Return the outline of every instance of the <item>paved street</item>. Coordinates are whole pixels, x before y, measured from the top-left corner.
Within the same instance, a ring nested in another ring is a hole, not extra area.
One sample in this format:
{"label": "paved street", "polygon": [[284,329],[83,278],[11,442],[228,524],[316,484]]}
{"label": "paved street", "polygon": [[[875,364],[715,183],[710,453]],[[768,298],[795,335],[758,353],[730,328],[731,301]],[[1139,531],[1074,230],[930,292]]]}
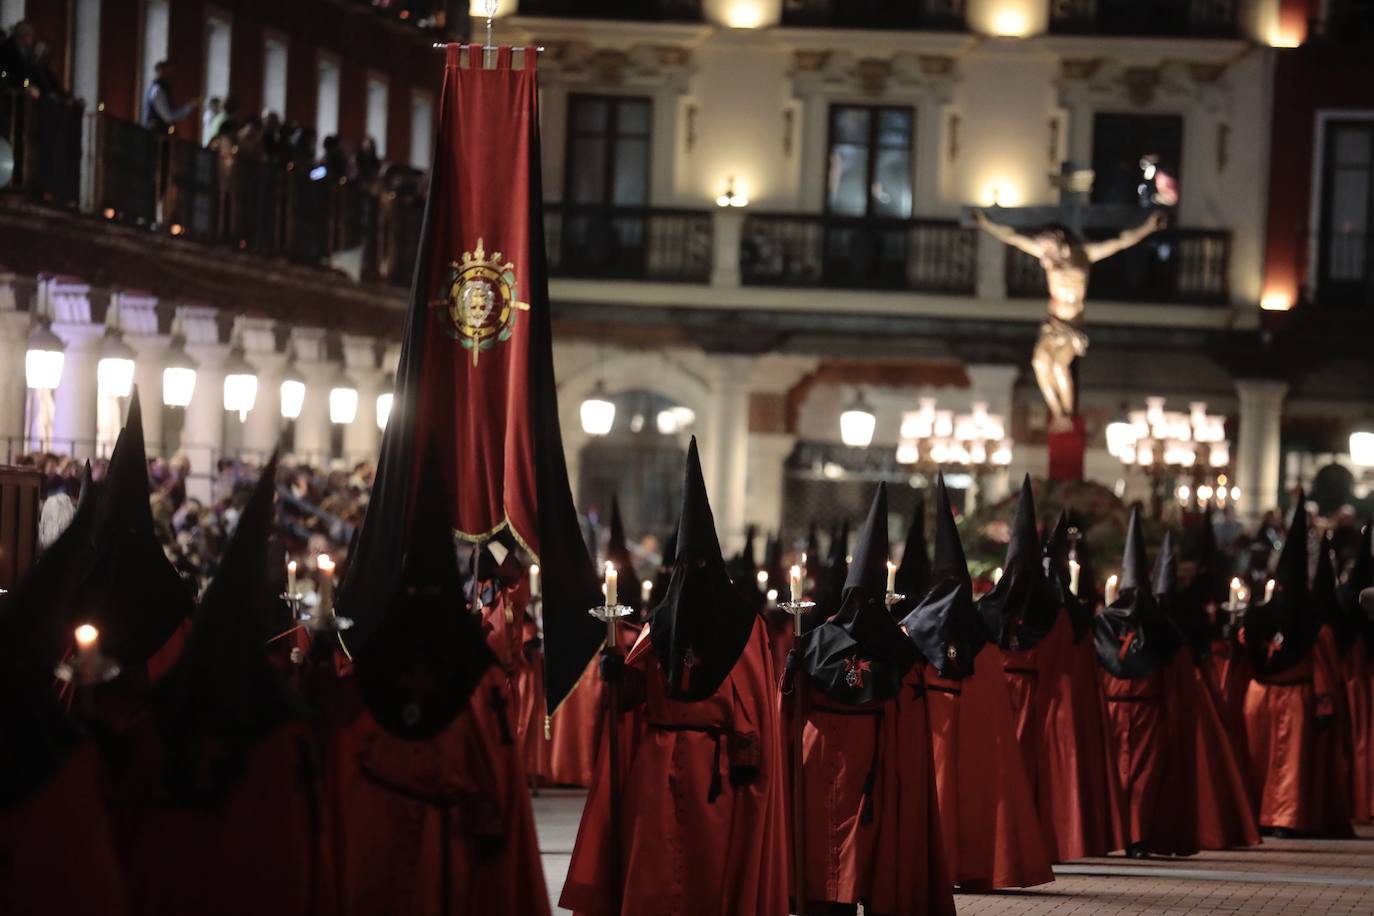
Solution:
{"label": "paved street", "polygon": [[[960,916],[1018,916],[1088,914],[1181,914],[1241,914],[1247,916],[1278,914],[1374,914],[1374,829],[1362,829],[1363,838],[1351,841],[1294,841],[1268,840],[1258,849],[1208,853],[1193,858],[1138,861],[1117,857],[1087,860],[1057,868],[1058,880],[1043,889],[976,895],[959,895],[956,900]],[[581,792],[547,791],[534,800],[545,870],[552,900],[556,900],[564,878],[582,803]]]}

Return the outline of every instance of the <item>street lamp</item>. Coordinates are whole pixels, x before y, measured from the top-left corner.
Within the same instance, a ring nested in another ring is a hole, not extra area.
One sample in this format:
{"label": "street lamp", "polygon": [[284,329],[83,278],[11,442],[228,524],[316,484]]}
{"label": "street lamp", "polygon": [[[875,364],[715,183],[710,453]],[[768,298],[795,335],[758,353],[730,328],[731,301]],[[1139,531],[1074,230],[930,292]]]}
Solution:
{"label": "street lamp", "polygon": [[919,400],[917,411],[904,412],[900,429],[896,461],[903,464],[917,464],[924,458],[936,466],[957,465],[975,468],[1000,467],[1011,464],[1013,443],[1006,437],[1004,417],[989,412],[987,402],[974,402],[970,413],[956,415],[954,411],[937,409],[935,398],[926,397]]}
{"label": "street lamp", "polygon": [[603,381],[598,381],[592,392],[580,405],[580,419],[584,433],[593,436],[606,436],[613,426],[616,410],[615,404],[609,400]]}
{"label": "street lamp", "polygon": [[45,320],[34,325],[28,337],[25,363],[27,387],[32,390],[45,391],[53,391],[59,386],[63,372],[65,344],[51,329],[50,323]]}
{"label": "street lamp", "polygon": [[225,364],[225,376],[223,388],[223,402],[225,411],[237,413],[241,422],[246,421],[246,417],[255,404],[258,384],[257,369],[246,360],[241,342],[232,346]]}
{"label": "street lamp", "polygon": [[293,363],[287,366],[280,388],[280,410],[282,418],[286,420],[295,420],[299,418],[306,394],[305,382]]}
{"label": "street lamp", "polygon": [[876,426],[876,417],[863,397],[862,391],[856,389],[854,397],[840,416],[840,430],[842,443],[848,447],[866,448],[871,444]]}
{"label": "street lamp", "polygon": [[1349,450],[1352,462],[1360,467],[1374,467],[1374,432],[1360,431],[1351,434],[1349,442]]}
{"label": "street lamp", "polygon": [[1152,504],[1156,516],[1162,511],[1165,477],[1185,477],[1186,481],[1173,491],[1182,506],[1204,508],[1215,501],[1218,506],[1238,497],[1238,491],[1228,486],[1226,471],[1230,464],[1230,444],[1225,435],[1225,416],[1208,414],[1204,402],[1192,402],[1187,412],[1165,410],[1165,397],[1146,397],[1146,409],[1128,412],[1126,420],[1107,424],[1106,433],[1108,452],[1127,466],[1138,466],[1151,478]]}
{"label": "street lamp", "polygon": [[163,402],[166,407],[186,408],[190,405],[195,387],[197,375],[197,363],[185,349],[185,338],[179,334],[175,334],[170,341],[163,373]]}
{"label": "street lamp", "polygon": [[116,327],[108,327],[101,344],[97,369],[97,395],[102,398],[113,397],[123,398],[129,396],[132,389],[135,366],[135,354],[131,347],[123,340],[122,332]]}
{"label": "street lamp", "polygon": [[329,408],[331,422],[338,425],[347,425],[352,423],[356,417],[358,402],[358,392],[356,388],[346,375],[341,374],[329,394]]}

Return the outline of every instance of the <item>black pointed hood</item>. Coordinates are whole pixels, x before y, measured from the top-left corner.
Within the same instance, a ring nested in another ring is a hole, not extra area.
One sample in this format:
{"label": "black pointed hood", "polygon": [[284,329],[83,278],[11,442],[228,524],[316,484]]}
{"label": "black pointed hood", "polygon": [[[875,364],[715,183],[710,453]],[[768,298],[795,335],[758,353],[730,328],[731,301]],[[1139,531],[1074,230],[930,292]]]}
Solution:
{"label": "black pointed hood", "polygon": [[837,612],[843,600],[844,584],[847,580],[849,563],[848,554],[849,528],[847,522],[836,526],[831,535],[827,558],[816,585],[814,599],[817,606],[813,615],[820,620],[826,618]]}
{"label": "black pointed hood", "polygon": [[1244,615],[1241,636],[1256,675],[1263,677],[1276,676],[1299,664],[1306,656],[1317,633],[1309,609],[1308,566],[1308,522],[1304,495],[1299,492],[1287,535],[1283,543],[1274,575],[1275,587],[1272,599],[1266,602],[1258,589]]}
{"label": "black pointed hood", "polygon": [[1336,619],[1334,629],[1337,640],[1343,652],[1364,636],[1370,626],[1370,621],[1358,602],[1361,590],[1374,586],[1374,523],[1367,521],[1362,530],[1355,559],[1338,591],[1340,613]]}
{"label": "black pointed hood", "polygon": [[1026,650],[1035,646],[1051,630],[1057,609],[1045,590],[1042,551],[1037,533],[1034,500],[1030,479],[1028,474],[1024,479],[1012,524],[1001,579],[979,602],[978,607],[989,633],[1002,648]]}
{"label": "black pointed hood", "polygon": [[1200,662],[1210,654],[1212,631],[1211,623],[1204,608],[1192,599],[1192,595],[1178,588],[1177,564],[1172,530],[1166,530],[1151,576],[1151,588],[1156,601],[1164,615],[1173,625],[1192,653],[1195,660]]}
{"label": "black pointed hood", "polygon": [[1172,658],[1181,642],[1177,632],[1164,616],[1155,598],[1147,569],[1139,506],[1132,508],[1123,555],[1119,594],[1116,600],[1104,608],[1095,620],[1094,635],[1099,662],[1113,676],[1123,679],[1138,679],[1151,676],[1163,668]]}
{"label": "black pointed hood", "polygon": [[624,525],[618,499],[613,496],[611,503],[609,537],[606,550],[605,561],[614,564],[620,575],[621,580],[627,583],[632,582],[638,584],[639,580],[627,542]]}
{"label": "black pointed hood", "polygon": [[760,588],[757,579],[758,569],[755,550],[756,526],[747,525],[744,543],[740,551],[727,564],[728,573],[737,590],[745,599],[755,612],[762,612],[766,604],[766,594],[764,589]]}
{"label": "black pointed hood", "polygon": [[918,659],[917,651],[885,606],[888,548],[886,487],[880,482],[858,541],[844,588],[842,603],[834,617],[803,635],[799,646],[804,666],[813,685],[832,699],[851,704],[885,700],[895,695],[905,674]]}
{"label": "black pointed hood", "polygon": [[194,616],[192,629],[177,664],[154,692],[153,712],[166,745],[169,763],[163,775],[171,794],[184,802],[212,802],[224,799],[242,773],[228,763],[241,757],[248,747],[290,719],[306,717],[306,704],[268,659],[266,621],[279,614],[280,597],[272,586],[269,544],[273,526],[277,459],[275,453],[261,474],[228,545],[217,573]]}
{"label": "black pointed hood", "polygon": [[[1090,586],[1086,587],[1088,578],[1081,555],[1075,558],[1075,546],[1070,532],[1073,527],[1068,511],[1062,511],[1050,536],[1046,541],[1044,550],[1045,584],[1049,598],[1067,613],[1076,644],[1091,630],[1093,611],[1084,598],[1092,593]],[[1074,594],[1070,564],[1071,559],[1079,563],[1078,594]],[[1083,544],[1081,536],[1077,543]]]}
{"label": "black pointed hood", "polygon": [[421,468],[420,491],[434,496],[417,502],[405,544],[402,571],[395,594],[374,636],[355,654],[354,663],[362,699],[377,722],[387,731],[404,739],[425,740],[444,730],[466,709],[470,696],[489,668],[497,663],[487,643],[477,617],[467,612],[448,506],[436,448],[430,445]]}
{"label": "black pointed hood", "polygon": [[896,573],[895,591],[905,596],[904,600],[892,608],[895,619],[903,619],[923,598],[932,584],[931,562],[927,549],[925,534],[926,515],[924,495],[919,493],[907,533],[903,554]]}
{"label": "black pointed hood", "polygon": [[942,474],[937,479],[934,556],[930,571],[931,586],[903,621],[908,634],[928,662],[946,679],[957,680],[974,674],[976,655],[989,640],[985,625],[972,597],[972,584],[949,497]]}
{"label": "black pointed hood", "polygon": [[693,436],[686,457],[684,496],[673,569],[664,601],[654,608],[650,628],[650,637],[673,700],[700,701],[714,694],[731,672],[748,644],[757,616],[732,585],[725,567],[703,478],[696,440]]}
{"label": "black pointed hood", "polygon": [[189,616],[193,607],[192,595],[167,558],[156,532],[150,506],[150,491],[139,398],[135,388],[126,423],[116,442],[95,512],[91,560],[78,587],[68,625],[89,621],[100,629],[102,649],[128,673],[139,669],[166,643]]}
{"label": "black pointed hood", "polygon": [[1341,614],[1338,599],[1338,585],[1332,557],[1332,548],[1329,536],[1323,536],[1318,543],[1318,553],[1311,588],[1309,603],[1312,625],[1316,628],[1333,623]]}

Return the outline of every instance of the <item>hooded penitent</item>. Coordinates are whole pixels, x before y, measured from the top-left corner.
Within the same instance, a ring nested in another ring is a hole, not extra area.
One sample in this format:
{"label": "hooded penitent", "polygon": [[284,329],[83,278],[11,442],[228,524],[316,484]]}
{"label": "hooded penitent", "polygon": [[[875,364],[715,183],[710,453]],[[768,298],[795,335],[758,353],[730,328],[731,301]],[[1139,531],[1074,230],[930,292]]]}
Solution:
{"label": "hooded penitent", "polygon": [[959,680],[973,674],[975,657],[988,639],[984,621],[978,613],[972,595],[972,584],[944,480],[941,474],[937,481],[934,558],[930,568],[930,586],[903,623],[910,637],[928,662],[947,680]]}
{"label": "hooded penitent", "polygon": [[[687,913],[729,912],[738,916],[776,916],[787,909],[783,774],[775,679],[763,619],[743,603],[728,579],[703,481],[695,439],[689,446],[676,556],[666,597],[624,660],[620,744],[613,748],[604,733],[560,902],[563,907],[588,916],[670,912]],[[622,800],[618,855],[612,851],[611,792]],[[622,763],[618,785],[611,785],[611,753]]]}
{"label": "hooded penitent", "polygon": [[830,620],[803,635],[800,646],[803,665],[811,682],[828,697],[848,703],[862,703],[885,700],[894,695],[918,656],[914,646],[892,618],[885,604],[888,554],[886,485],[880,483],[858,541],[845,584],[840,608]]}
{"label": "hooded penitent", "polygon": [[749,639],[757,616],[733,586],[726,571],[703,479],[695,436],[688,448],[682,512],[679,524],[673,570],[664,601],[655,608],[650,626],[653,646],[667,682],[669,697],[678,700],[701,700],[713,695],[733,668]]}
{"label": "hooded penitent", "polygon": [[[1114,677],[1126,679],[1146,678],[1160,671],[1170,660],[1181,643],[1177,632],[1166,620],[1155,598],[1155,591],[1147,574],[1144,538],[1141,528],[1139,508],[1134,507],[1131,514],[1123,556],[1118,599],[1103,609],[1096,619],[1094,634],[1099,662]],[[1171,559],[1161,569],[1161,576],[1169,575],[1162,570],[1173,568]]]}
{"label": "hooded penitent", "polygon": [[[1076,643],[1092,628],[1093,610],[1083,598],[1091,593],[1091,587],[1087,583],[1081,549],[1075,557],[1075,546],[1070,534],[1072,527],[1067,510],[1060,514],[1053,531],[1044,546],[1044,557],[1047,593],[1052,601],[1066,612]],[[1070,560],[1079,562],[1078,592],[1074,592]]]}
{"label": "hooded penitent", "polygon": [[1271,599],[1265,602],[1259,594],[1245,612],[1242,627],[1243,640],[1252,669],[1258,676],[1277,676],[1302,662],[1308,655],[1316,636],[1317,629],[1309,609],[1308,564],[1308,521],[1304,497],[1299,495],[1274,574],[1275,588]]}
{"label": "hooded penitent", "polygon": [[1029,650],[1049,633],[1058,609],[1046,591],[1042,552],[1037,534],[1034,500],[1029,475],[1024,479],[1012,524],[1001,578],[979,602],[979,611],[993,640],[1004,649]]}
{"label": "hooded penitent", "polygon": [[902,620],[924,598],[932,583],[931,562],[927,549],[925,537],[925,497],[919,494],[908,530],[904,550],[895,575],[895,591],[906,597],[891,608],[895,619]]}
{"label": "hooded penitent", "polygon": [[521,754],[510,718],[506,674],[493,657],[476,618],[464,610],[462,585],[443,482],[436,453],[430,448],[420,471],[419,484],[434,497],[419,503],[402,540],[404,562],[377,630],[353,660],[362,707],[338,735],[335,745],[338,794],[332,811],[340,826],[337,844],[344,913],[450,912],[456,916],[495,912],[544,916],[548,911]]}
{"label": "hooded penitent", "polygon": [[1338,589],[1339,613],[1334,617],[1333,628],[1338,642],[1344,653],[1357,643],[1363,643],[1368,651],[1368,641],[1365,637],[1369,627],[1369,619],[1359,604],[1360,592],[1374,585],[1374,524],[1366,523],[1362,529],[1355,560]]}
{"label": "hooded penitent", "polygon": [[152,916],[187,913],[230,914],[256,910],[291,916],[316,912],[327,897],[329,877],[322,868],[326,843],[319,807],[321,773],[311,740],[305,703],[268,660],[266,623],[280,599],[270,582],[269,539],[273,522],[276,457],[267,464],[239,521],[214,579],[196,612],[181,657],[153,693],[153,736],[146,756],[148,775],[136,830],[126,852],[130,900],[135,911]]}

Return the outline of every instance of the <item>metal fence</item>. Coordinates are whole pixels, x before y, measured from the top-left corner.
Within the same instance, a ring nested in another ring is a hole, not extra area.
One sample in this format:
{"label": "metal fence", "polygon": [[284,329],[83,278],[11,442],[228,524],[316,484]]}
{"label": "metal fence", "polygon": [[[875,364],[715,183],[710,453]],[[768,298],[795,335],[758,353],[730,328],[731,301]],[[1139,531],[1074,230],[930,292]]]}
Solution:
{"label": "metal fence", "polygon": [[[1088,299],[1136,302],[1165,302],[1197,304],[1225,304],[1229,302],[1230,233],[1224,230],[1172,229],[1158,233],[1140,244],[1091,266]],[[1048,295],[1044,271],[1037,259],[1016,249],[1007,249],[1006,282],[1008,296],[1016,298],[1042,298]]]}
{"label": "metal fence", "polygon": [[629,279],[674,282],[709,283],[713,264],[714,229],[712,211],[551,203],[545,205],[545,228],[550,275],[602,279]]}
{"label": "metal fence", "polygon": [[787,26],[808,27],[920,29],[929,30],[962,30],[965,26],[965,0],[907,0],[903,3],[892,0],[783,0],[782,23]]}
{"label": "metal fence", "polygon": [[960,227],[955,221],[933,220],[866,219],[794,214],[751,214],[745,221],[741,250],[741,276],[746,285],[781,286],[815,286],[856,289],[884,289],[967,295],[975,293],[977,266],[977,230]]}
{"label": "metal fence", "polygon": [[1051,0],[1050,30],[1055,33],[1145,36],[1233,37],[1237,33],[1236,0]]}

